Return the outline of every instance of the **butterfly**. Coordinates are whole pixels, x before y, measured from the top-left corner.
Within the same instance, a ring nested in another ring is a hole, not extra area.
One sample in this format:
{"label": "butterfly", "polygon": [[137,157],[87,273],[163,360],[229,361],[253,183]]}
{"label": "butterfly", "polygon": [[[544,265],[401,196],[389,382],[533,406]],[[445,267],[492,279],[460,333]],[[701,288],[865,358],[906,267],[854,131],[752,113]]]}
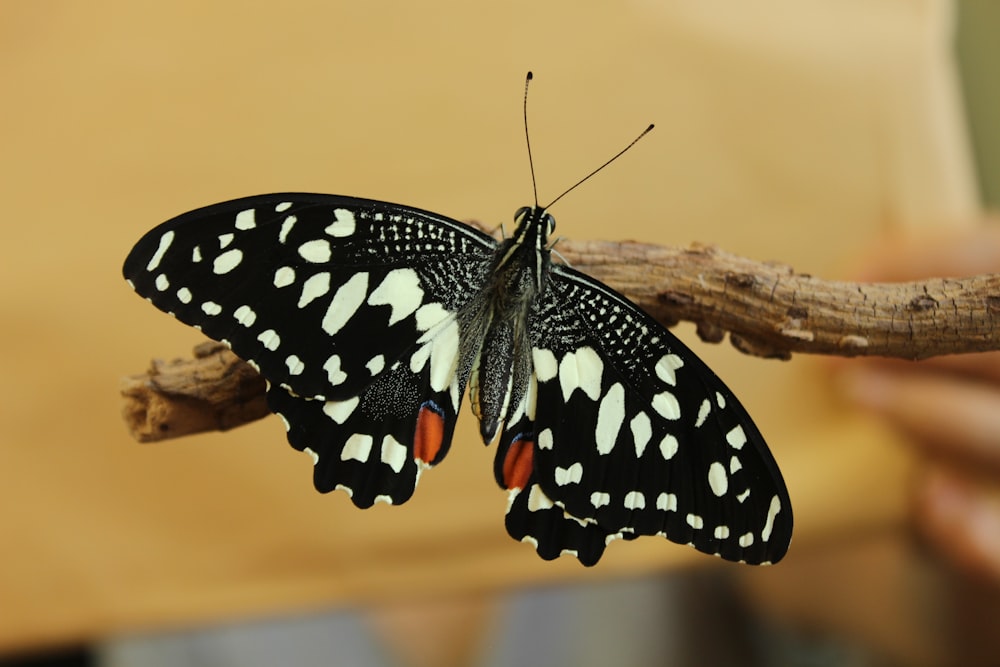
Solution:
{"label": "butterfly", "polygon": [[320,491],[343,490],[360,509],[378,503],[401,504],[410,498],[422,473],[445,459],[466,392],[486,444],[496,441],[494,478],[507,495],[506,529],[513,538],[531,544],[547,561],[568,553],[587,566],[597,563],[610,541],[656,535],[732,561],[767,565],[783,558],[793,533],[791,504],[780,471],[757,427],[734,395],[707,365],[666,329],[616,291],[552,257],[553,216],[538,203],[518,209],[513,233],[502,241],[449,217],[393,203],[327,194],[279,193],[246,197],[199,208],[165,222],[142,236],[125,261],[122,273],[132,287],[155,306],[228,346],[266,378],[268,407],[283,419],[290,445],[312,457],[314,486]]}

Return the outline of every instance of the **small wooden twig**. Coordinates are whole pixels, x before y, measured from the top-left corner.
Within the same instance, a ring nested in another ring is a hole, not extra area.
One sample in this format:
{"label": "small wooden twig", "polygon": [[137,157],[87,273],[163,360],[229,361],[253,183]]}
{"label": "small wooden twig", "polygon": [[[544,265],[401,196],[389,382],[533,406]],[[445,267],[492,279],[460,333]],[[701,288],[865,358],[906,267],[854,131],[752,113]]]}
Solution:
{"label": "small wooden twig", "polygon": [[[1000,350],[1000,273],[960,279],[939,278],[907,283],[864,284],[821,280],[777,264],[756,262],[709,246],[674,248],[640,243],[560,240],[558,251],[571,265],[618,290],[668,327],[683,319],[697,323],[699,335],[708,342],[720,342],[728,330],[732,342],[740,351],[758,356],[788,359],[793,352],[845,356],[868,355],[915,359],[945,354]],[[127,378],[122,392],[127,402],[123,412],[134,436],[142,442],[161,440],[206,430],[224,430],[267,415],[263,381],[253,370],[220,345],[208,343],[191,361],[157,362],[147,374]]]}
{"label": "small wooden twig", "polygon": [[265,397],[265,381],[260,375],[221,344],[213,341],[207,341],[194,348],[195,359],[180,359],[167,362],[155,359],[146,373],[123,378],[121,393],[125,401],[123,416],[132,436],[140,442],[153,442],[213,430],[226,430],[261,418],[269,414]]}

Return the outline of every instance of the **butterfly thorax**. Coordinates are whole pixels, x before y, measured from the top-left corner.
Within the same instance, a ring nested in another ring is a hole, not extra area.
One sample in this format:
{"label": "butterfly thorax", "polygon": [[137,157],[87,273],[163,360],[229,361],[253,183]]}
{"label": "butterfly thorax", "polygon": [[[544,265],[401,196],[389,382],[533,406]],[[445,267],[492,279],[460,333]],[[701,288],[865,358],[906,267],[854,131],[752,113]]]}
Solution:
{"label": "butterfly thorax", "polygon": [[470,393],[474,411],[480,419],[481,435],[486,443],[492,441],[507,417],[522,399],[527,389],[531,371],[531,349],[528,331],[528,318],[532,305],[544,291],[551,263],[547,241],[548,235],[554,226],[554,219],[540,207],[523,207],[514,217],[519,223],[513,235],[498,246],[491,263],[489,278],[462,314],[463,338],[468,341],[482,341],[481,347],[469,355],[474,361],[470,384]]}

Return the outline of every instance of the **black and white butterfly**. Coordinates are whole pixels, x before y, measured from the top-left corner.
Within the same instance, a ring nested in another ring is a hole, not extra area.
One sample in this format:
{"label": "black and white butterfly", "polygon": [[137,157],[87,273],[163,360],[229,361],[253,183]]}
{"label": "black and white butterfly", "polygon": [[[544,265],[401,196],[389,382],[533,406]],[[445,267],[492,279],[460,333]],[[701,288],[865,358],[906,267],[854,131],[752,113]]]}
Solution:
{"label": "black and white butterfly", "polygon": [[554,218],[540,205],[519,209],[513,234],[501,242],[456,220],[407,206],[337,195],[283,193],[248,197],[204,207],[171,219],[146,234],[128,255],[122,272],[132,287],[159,308],[229,346],[268,380],[268,404],[285,421],[289,443],[314,459],[314,484],[319,491],[345,490],[357,507],[408,501],[422,471],[439,463],[448,451],[466,386],[486,444],[496,439],[495,478],[508,493],[506,528],[513,538],[531,543],[545,560],[571,553],[587,566],[597,562],[610,541],[654,534],[730,560],[756,564],[776,563],[785,554],[792,534],[791,506],[781,474],[758,429],[732,393],[702,361],[657,322],[611,288],[550,258]]}

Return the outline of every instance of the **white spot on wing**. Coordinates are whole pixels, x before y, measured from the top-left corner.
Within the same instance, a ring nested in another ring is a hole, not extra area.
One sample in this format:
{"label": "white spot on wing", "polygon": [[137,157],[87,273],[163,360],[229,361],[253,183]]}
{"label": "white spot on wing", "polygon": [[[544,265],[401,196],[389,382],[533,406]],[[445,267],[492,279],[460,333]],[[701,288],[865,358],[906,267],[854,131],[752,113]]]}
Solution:
{"label": "white spot on wing", "polygon": [[192,253],[192,263],[198,263],[202,261],[202,257],[200,249],[200,246],[194,246]]}
{"label": "white spot on wing", "polygon": [[335,222],[328,226],[324,231],[329,235],[335,237],[346,237],[351,235],[355,232],[356,226],[356,220],[353,212],[347,209],[339,208],[334,210]]}
{"label": "white spot on wing", "polygon": [[370,454],[373,443],[372,436],[364,434],[352,434],[345,443],[340,454],[340,460],[345,461],[352,459],[361,462],[367,462]]}
{"label": "white spot on wing", "polygon": [[227,233],[219,236],[218,238],[220,245],[220,249],[224,249],[232,242],[235,237],[233,233]]}
{"label": "white spot on wing", "polygon": [[387,435],[383,438],[380,458],[381,462],[389,466],[394,472],[399,473],[402,469],[406,461],[407,455],[407,448],[394,439],[391,435]]}
{"label": "white spot on wing", "polygon": [[427,362],[430,361],[430,374],[429,379],[431,387],[436,391],[443,391],[451,386],[456,375],[458,359],[460,337],[458,323],[454,317],[449,317],[419,338],[417,342],[422,344],[410,358],[410,370],[414,373],[419,373]]}
{"label": "white spot on wing", "polygon": [[323,411],[330,419],[339,424],[343,424],[352,413],[359,403],[359,397],[355,397],[342,401],[325,401]]}
{"label": "white spot on wing", "polygon": [[307,261],[313,263],[325,263],[330,261],[332,254],[330,243],[325,239],[316,239],[301,244],[298,249],[298,254]]}
{"label": "white spot on wing", "polygon": [[685,520],[688,525],[695,529],[701,529],[704,524],[702,516],[690,513],[686,515]]}
{"label": "white spot on wing", "polygon": [[676,420],[680,418],[680,406],[675,396],[668,391],[664,391],[655,395],[652,401],[653,408],[663,417],[670,420]]}
{"label": "white spot on wing", "polygon": [[237,248],[234,248],[223,253],[216,257],[213,263],[213,272],[218,275],[226,274],[236,268],[241,262],[243,258],[243,252]]}
{"label": "white spot on wing", "polygon": [[564,355],[559,365],[559,378],[564,400],[568,401],[574,390],[580,388],[591,400],[596,401],[600,396],[603,363],[600,357],[592,348],[584,347]]}
{"label": "white spot on wing", "polygon": [[654,368],[656,375],[665,383],[672,386],[676,386],[676,376],[675,371],[684,365],[683,360],[678,356],[674,354],[667,354],[658,361]]}
{"label": "white spot on wing", "polygon": [[766,542],[769,541],[774,525],[774,521],[781,508],[781,503],[778,496],[772,496],[764,526],[761,532],[762,541]]}
{"label": "white spot on wing", "polygon": [[713,535],[717,539],[724,539],[728,538],[730,534],[730,530],[728,526],[724,525],[720,525],[715,528]]}
{"label": "white spot on wing", "polygon": [[440,303],[429,303],[420,307],[416,312],[416,321],[418,330],[425,332],[429,330],[452,315]]}
{"label": "white spot on wing", "polygon": [[582,478],[583,468],[581,463],[578,462],[573,464],[568,468],[562,468],[557,466],[555,469],[555,481],[560,486],[571,484],[579,483]]}
{"label": "white spot on wing", "polygon": [[370,372],[372,376],[379,374],[384,368],[385,360],[383,355],[376,355],[365,364],[366,367]]}
{"label": "white spot on wing", "polygon": [[751,492],[749,488],[747,488],[740,494],[737,497],[738,502],[742,503],[749,497]]}
{"label": "white spot on wing", "polygon": [[338,354],[332,354],[324,364],[323,368],[327,373],[331,386],[336,386],[343,383],[348,376],[341,369],[341,360]]}
{"label": "white spot on wing", "polygon": [[368,297],[368,304],[373,305],[388,305],[391,309],[389,321],[390,326],[403,319],[416,311],[421,305],[424,293],[420,286],[420,280],[414,269],[404,268],[390,271],[379,285]]}
{"label": "white spot on wing", "polygon": [[[615,383],[606,393],[599,406],[595,437],[598,453],[607,454],[614,448],[625,415],[624,396],[624,387],[619,383]],[[562,369],[559,376],[562,377]]]}
{"label": "white spot on wing", "polygon": [[235,220],[235,228],[242,230],[247,230],[256,227],[255,216],[255,209],[248,209],[237,213]]}
{"label": "white spot on wing", "polygon": [[274,329],[268,329],[257,336],[257,340],[262,343],[263,346],[270,351],[274,351],[280,346],[280,338]]}
{"label": "white spot on wing", "polygon": [[710,413],[711,409],[711,402],[706,398],[700,405],[695,427],[697,428],[702,426]]}
{"label": "white spot on wing", "polygon": [[751,546],[754,542],[754,537],[752,532],[749,532],[739,537],[738,542],[740,546],[745,548]]}
{"label": "white spot on wing", "polygon": [[669,460],[678,452],[679,445],[678,441],[674,435],[667,433],[661,441],[659,448],[664,460]]}
{"label": "white spot on wing", "polygon": [[730,474],[734,474],[742,468],[742,464],[738,457],[734,455],[731,457],[729,470]]}
{"label": "white spot on wing", "polygon": [[294,215],[288,215],[283,221],[279,233],[278,239],[281,244],[285,244],[288,236],[297,221],[297,217]]}
{"label": "white spot on wing", "polygon": [[544,349],[534,348],[532,354],[534,369],[538,382],[546,382],[555,377],[558,371],[558,366],[554,355],[550,350]]}
{"label": "white spot on wing", "polygon": [[301,451],[309,455],[312,460],[314,467],[319,461],[319,455],[315,451],[307,447]]}
{"label": "white spot on wing", "polygon": [[553,435],[551,429],[546,428],[537,435],[537,444],[540,449],[551,450],[553,445]]}
{"label": "white spot on wing", "polygon": [[738,450],[748,441],[741,425],[738,425],[726,434],[726,439],[729,445]]}
{"label": "white spot on wing", "polygon": [[177,297],[180,302],[187,304],[192,301],[193,296],[190,290],[185,287],[181,287],[177,292]]}
{"label": "white spot on wing", "polygon": [[528,510],[532,512],[551,508],[555,505],[552,500],[548,498],[538,485],[534,484],[530,489],[528,501]]}
{"label": "white spot on wing", "polygon": [[645,497],[640,491],[632,491],[627,493],[624,499],[624,508],[632,510],[641,509],[645,509]]}
{"label": "white spot on wing", "polygon": [[656,509],[663,511],[676,511],[677,505],[677,499],[675,494],[667,493],[659,493],[656,503]]}
{"label": "white spot on wing", "polygon": [[202,303],[201,308],[206,315],[213,316],[220,314],[223,311],[220,305],[212,301],[207,301]]}
{"label": "white spot on wing", "polygon": [[635,446],[636,457],[639,458],[643,455],[645,448],[651,437],[651,423],[649,418],[644,412],[640,412],[630,421],[630,426],[632,433]]}
{"label": "white spot on wing", "polygon": [[304,369],[304,363],[294,354],[288,356],[285,361],[289,374],[294,376],[302,373]]}
{"label": "white spot on wing", "polygon": [[167,250],[168,250],[175,236],[174,230],[169,230],[160,237],[157,249],[147,264],[146,270],[151,272],[157,268]]}
{"label": "white spot on wing", "polygon": [[525,414],[533,423],[535,418],[537,403],[537,382],[535,374],[533,372],[529,377],[529,381],[527,390],[523,399]]}
{"label": "white spot on wing", "polygon": [[299,309],[303,308],[311,302],[316,299],[326,295],[330,288],[330,272],[320,272],[307,279],[303,284],[301,293],[297,305]]}
{"label": "white spot on wing", "polygon": [[295,282],[295,272],[293,268],[288,266],[283,266],[276,270],[273,282],[274,286],[280,288],[290,285]]}
{"label": "white spot on wing", "polygon": [[161,273],[156,277],[155,282],[155,287],[160,291],[164,291],[169,288],[169,281],[166,275]]}
{"label": "white spot on wing", "polygon": [[590,499],[591,503],[595,508],[599,508],[606,505],[610,504],[610,496],[608,493],[600,492],[595,492],[591,494]]}
{"label": "white spot on wing", "polygon": [[246,327],[251,327],[256,320],[256,314],[249,305],[242,305],[234,311],[234,317],[238,323]]}
{"label": "white spot on wing", "polygon": [[714,495],[721,498],[728,490],[728,479],[725,468],[721,462],[714,462],[709,466],[708,477],[709,485]]}
{"label": "white spot on wing", "polygon": [[367,291],[368,283],[368,272],[360,272],[355,274],[338,289],[330,303],[321,325],[324,331],[331,336],[337,333],[355,313],[363,302]]}

